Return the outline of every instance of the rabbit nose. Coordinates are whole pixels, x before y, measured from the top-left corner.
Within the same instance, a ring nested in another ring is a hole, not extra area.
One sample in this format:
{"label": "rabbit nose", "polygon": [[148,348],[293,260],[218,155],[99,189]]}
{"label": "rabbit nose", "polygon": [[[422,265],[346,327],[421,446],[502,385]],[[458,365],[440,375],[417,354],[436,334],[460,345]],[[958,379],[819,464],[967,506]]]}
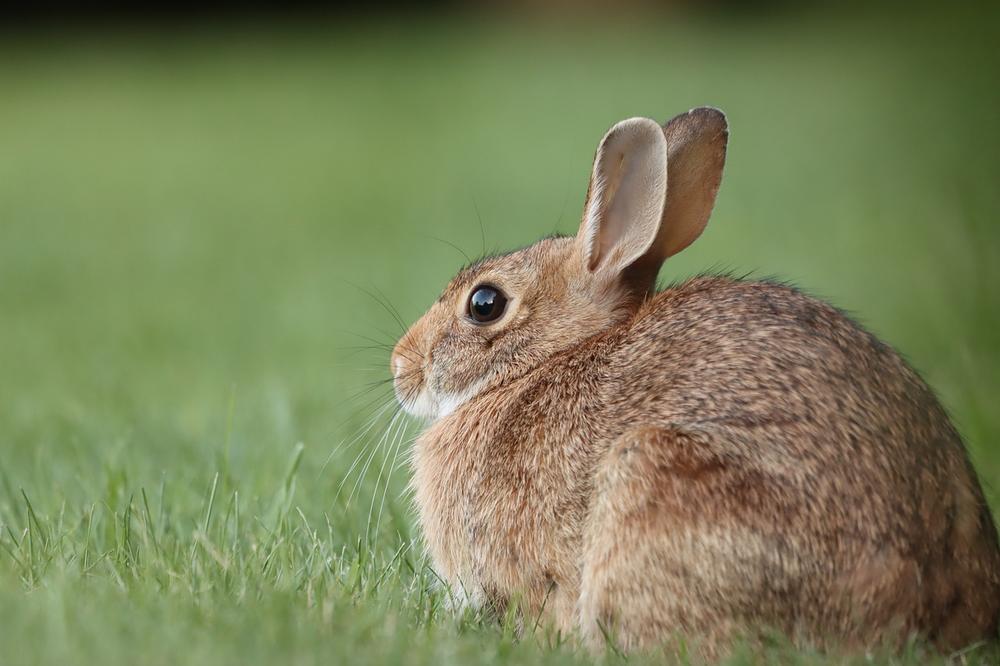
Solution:
{"label": "rabbit nose", "polygon": [[404,362],[401,356],[394,354],[391,360],[391,369],[394,379],[399,377],[403,370],[403,366]]}

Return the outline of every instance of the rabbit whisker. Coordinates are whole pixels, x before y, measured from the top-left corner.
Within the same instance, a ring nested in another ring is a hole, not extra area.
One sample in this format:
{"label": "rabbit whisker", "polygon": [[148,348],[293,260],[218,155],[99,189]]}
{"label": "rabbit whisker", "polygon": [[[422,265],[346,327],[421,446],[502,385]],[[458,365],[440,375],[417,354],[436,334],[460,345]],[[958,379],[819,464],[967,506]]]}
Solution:
{"label": "rabbit whisker", "polygon": [[[373,429],[378,422],[381,416],[389,409],[394,406],[395,400],[391,399],[385,402],[372,417],[370,417],[361,431],[349,440],[346,438],[339,443],[329,455],[323,465],[320,474],[324,471],[330,462],[337,453],[346,446],[350,447],[363,438]],[[365,445],[345,474],[345,478],[341,483],[335,495],[336,500],[344,484],[367,449],[367,445]]]}
{"label": "rabbit whisker", "polygon": [[351,492],[347,500],[347,507],[351,504],[360,487],[375,456],[382,447],[389,435],[394,429],[402,413],[401,408],[397,408],[394,413],[392,418],[383,434],[371,448],[371,452],[365,461],[358,475]]}
{"label": "rabbit whisker", "polygon": [[386,470],[388,464],[388,472],[385,476],[385,481],[374,534],[376,538],[379,531],[386,493],[391,480],[392,472],[401,442],[406,439],[407,429],[407,419],[402,419],[395,435],[390,442],[380,469],[373,493],[366,530],[366,542],[369,537],[373,512],[383,474]]}

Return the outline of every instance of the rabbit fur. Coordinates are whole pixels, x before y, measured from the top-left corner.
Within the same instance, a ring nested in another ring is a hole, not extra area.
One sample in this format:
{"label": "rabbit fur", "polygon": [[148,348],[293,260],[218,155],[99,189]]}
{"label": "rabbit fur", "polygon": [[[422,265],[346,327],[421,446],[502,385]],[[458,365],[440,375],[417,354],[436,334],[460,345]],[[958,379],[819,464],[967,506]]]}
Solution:
{"label": "rabbit fur", "polygon": [[[510,254],[485,258],[459,272],[426,314],[400,339],[390,362],[403,408],[428,420],[413,448],[412,484],[420,525],[436,571],[465,602],[502,611],[514,602],[526,621],[547,623],[600,651],[609,639],[625,651],[686,641],[708,657],[724,653],[735,639],[777,629],[799,644],[866,648],[919,635],[947,650],[996,635],[1000,608],[1000,557],[995,526],[961,439],[933,392],[896,352],[836,309],[785,284],[703,275],[657,292],[654,283],[662,262],[694,241],[706,225],[722,175],[728,137],[727,119],[716,109],[699,107],[662,125],[638,117],[614,125],[598,147],[579,233],[574,237],[552,237]],[[485,284],[507,300],[500,318],[485,324],[469,318],[470,293]]]}

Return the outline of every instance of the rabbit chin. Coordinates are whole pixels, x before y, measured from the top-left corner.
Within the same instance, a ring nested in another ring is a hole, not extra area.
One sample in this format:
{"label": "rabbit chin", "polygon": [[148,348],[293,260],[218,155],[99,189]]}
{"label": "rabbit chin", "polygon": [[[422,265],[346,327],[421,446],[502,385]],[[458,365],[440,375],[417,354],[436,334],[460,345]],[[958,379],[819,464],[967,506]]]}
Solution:
{"label": "rabbit chin", "polygon": [[420,390],[416,396],[408,400],[404,400],[397,391],[397,398],[404,411],[413,416],[424,418],[430,421],[435,421],[447,416],[453,412],[479,392],[479,385],[457,394],[446,394],[434,395],[426,387]]}

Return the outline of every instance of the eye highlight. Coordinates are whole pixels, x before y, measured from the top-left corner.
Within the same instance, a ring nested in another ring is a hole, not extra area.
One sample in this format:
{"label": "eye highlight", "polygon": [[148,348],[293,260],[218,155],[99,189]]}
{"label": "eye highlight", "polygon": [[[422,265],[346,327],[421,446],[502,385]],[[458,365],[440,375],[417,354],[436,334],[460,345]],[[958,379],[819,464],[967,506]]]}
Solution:
{"label": "eye highlight", "polygon": [[481,285],[472,290],[468,303],[468,314],[473,321],[481,324],[493,322],[500,318],[505,311],[508,300],[504,294],[498,289],[489,285]]}

